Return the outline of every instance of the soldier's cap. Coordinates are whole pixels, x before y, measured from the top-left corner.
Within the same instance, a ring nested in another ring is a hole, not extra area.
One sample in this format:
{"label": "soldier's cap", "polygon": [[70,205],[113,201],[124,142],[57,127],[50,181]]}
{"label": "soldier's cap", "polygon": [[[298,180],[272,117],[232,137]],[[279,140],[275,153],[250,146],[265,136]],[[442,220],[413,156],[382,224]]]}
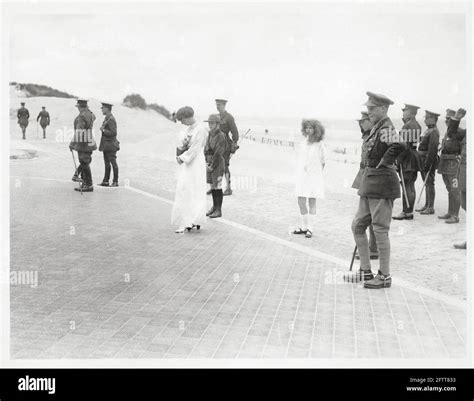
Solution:
{"label": "soldier's cap", "polygon": [[101,107],[106,107],[110,109],[111,111],[112,107],[112,104],[103,102],[101,103]]}
{"label": "soldier's cap", "polygon": [[219,114],[213,114],[209,115],[209,116],[208,120],[203,121],[205,122],[213,122],[220,123],[221,119]]}
{"label": "soldier's cap", "polygon": [[356,120],[356,121],[360,121],[358,122],[369,119],[368,112],[362,111],[361,112],[361,118]]}
{"label": "soldier's cap", "polygon": [[407,104],[405,102],[405,106],[402,110],[402,111],[409,110],[416,112],[417,112],[418,109],[420,109],[420,107],[415,105]]}
{"label": "soldier's cap", "polygon": [[440,114],[427,110],[425,110],[425,117],[439,117],[440,115]]}
{"label": "soldier's cap", "polygon": [[369,98],[368,101],[363,105],[368,106],[376,106],[389,105],[393,105],[394,103],[392,100],[385,96],[381,94],[377,94],[369,91],[366,93]]}
{"label": "soldier's cap", "polygon": [[225,105],[228,101],[225,99],[215,99],[216,104],[217,103],[221,103]]}
{"label": "soldier's cap", "polygon": [[89,101],[82,99],[78,99],[76,105],[76,107],[87,107],[87,102]]}
{"label": "soldier's cap", "polygon": [[21,102],[21,105],[25,105],[25,102]]}
{"label": "soldier's cap", "polygon": [[175,116],[176,120],[181,121],[184,119],[189,118],[194,116],[194,111],[191,107],[187,106],[183,106],[185,107],[182,107],[177,111]]}
{"label": "soldier's cap", "polygon": [[446,117],[445,117],[446,119],[451,118],[453,118],[455,116],[456,112],[454,110],[450,109],[446,109]]}

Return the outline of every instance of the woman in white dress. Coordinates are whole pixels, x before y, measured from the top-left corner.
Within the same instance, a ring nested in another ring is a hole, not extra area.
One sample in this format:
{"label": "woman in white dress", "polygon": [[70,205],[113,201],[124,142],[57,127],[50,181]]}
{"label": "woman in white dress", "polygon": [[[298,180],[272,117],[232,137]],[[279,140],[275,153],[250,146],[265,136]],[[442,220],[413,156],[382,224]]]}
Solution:
{"label": "woman in white dress", "polygon": [[[302,144],[298,156],[296,172],[296,194],[298,198],[298,203],[301,215],[301,224],[299,228],[293,231],[293,234],[304,234],[307,238],[311,238],[312,236],[316,221],[316,199],[324,199],[324,182],[323,171],[325,166],[326,152],[324,141],[325,130],[322,124],[316,120],[302,120],[302,133],[306,140]],[[308,205],[309,207],[309,217],[308,214]]]}
{"label": "woman in white dress", "polygon": [[205,218],[206,210],[206,166],[204,154],[204,147],[206,143],[208,132],[206,127],[199,123],[194,118],[194,112],[191,107],[187,106],[179,109],[174,117],[187,127],[180,134],[176,159],[179,165],[178,170],[177,184],[171,219],[172,224],[178,226],[176,233],[183,233],[186,228],[189,231],[195,227],[199,230],[201,225]]}

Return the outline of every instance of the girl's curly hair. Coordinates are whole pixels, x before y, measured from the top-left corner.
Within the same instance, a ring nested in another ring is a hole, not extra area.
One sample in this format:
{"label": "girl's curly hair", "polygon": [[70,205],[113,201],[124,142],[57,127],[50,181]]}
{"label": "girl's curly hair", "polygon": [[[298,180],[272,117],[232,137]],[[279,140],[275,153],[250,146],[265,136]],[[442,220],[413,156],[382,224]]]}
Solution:
{"label": "girl's curly hair", "polygon": [[[304,119],[302,120],[301,131],[303,136],[307,138],[307,141],[311,143],[316,142],[322,141],[324,139],[325,133],[325,129],[321,122],[317,120],[311,119]],[[309,126],[313,127],[314,132],[310,135],[309,136],[306,132],[306,127],[307,127]]]}

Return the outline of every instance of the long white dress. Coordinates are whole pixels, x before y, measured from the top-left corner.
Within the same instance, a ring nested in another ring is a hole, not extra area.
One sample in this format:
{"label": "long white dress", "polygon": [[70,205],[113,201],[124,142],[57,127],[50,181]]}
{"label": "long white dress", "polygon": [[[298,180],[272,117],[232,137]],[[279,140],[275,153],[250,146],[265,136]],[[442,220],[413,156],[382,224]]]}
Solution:
{"label": "long white dress", "polygon": [[325,196],[324,185],[323,165],[326,160],[326,148],[323,141],[311,143],[304,141],[300,146],[298,153],[295,182],[295,192],[297,196],[302,197],[324,199]]}
{"label": "long white dress", "polygon": [[196,123],[184,129],[179,136],[180,144],[186,136],[190,137],[189,148],[179,156],[185,162],[178,166],[177,184],[171,218],[171,223],[181,228],[190,227],[194,224],[199,226],[205,220],[206,206],[206,166],[204,154],[204,147],[206,143],[208,132],[207,128],[200,123]]}

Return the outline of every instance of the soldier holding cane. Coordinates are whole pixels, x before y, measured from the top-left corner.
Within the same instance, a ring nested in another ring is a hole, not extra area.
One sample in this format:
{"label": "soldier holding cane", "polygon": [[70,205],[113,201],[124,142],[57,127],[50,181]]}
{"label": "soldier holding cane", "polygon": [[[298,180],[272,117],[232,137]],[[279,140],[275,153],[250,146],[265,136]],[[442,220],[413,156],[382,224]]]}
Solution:
{"label": "soldier holding cane", "polygon": [[427,129],[422,135],[418,149],[422,171],[421,172],[426,193],[425,196],[425,203],[424,207],[415,210],[421,214],[428,215],[435,213],[434,207],[435,195],[435,172],[437,167],[438,159],[439,132],[436,125],[440,114],[425,110],[425,122]]}
{"label": "soldier holding cane", "polygon": [[402,152],[397,160],[397,162],[403,193],[402,202],[403,200],[403,211],[398,215],[392,218],[396,220],[410,220],[414,219],[413,210],[416,198],[415,182],[417,178],[417,172],[421,170],[421,165],[416,148],[419,139],[421,135],[421,126],[416,120],[416,115],[419,107],[405,103],[403,110],[403,120],[404,124],[400,133],[400,137],[405,141],[407,146],[406,150]]}

